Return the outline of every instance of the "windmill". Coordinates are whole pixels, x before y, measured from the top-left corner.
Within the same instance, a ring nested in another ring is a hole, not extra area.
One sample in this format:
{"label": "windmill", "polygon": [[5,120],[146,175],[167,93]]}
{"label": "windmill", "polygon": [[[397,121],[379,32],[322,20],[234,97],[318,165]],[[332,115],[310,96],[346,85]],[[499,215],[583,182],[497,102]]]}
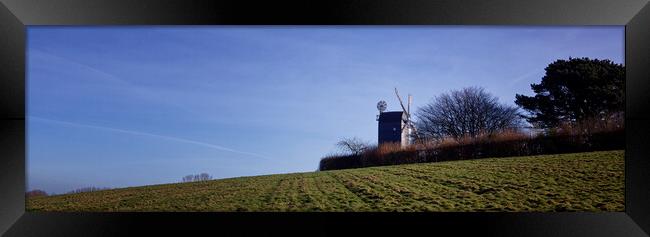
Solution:
{"label": "windmill", "polygon": [[404,126],[403,124],[402,130],[407,129],[407,135],[409,140],[409,144],[411,144],[412,134],[415,134],[416,139],[419,139],[419,135],[417,132],[416,128],[411,119],[410,106],[411,108],[412,100],[412,96],[409,94],[407,98],[408,102],[407,107],[404,106],[401,98],[398,92],[397,88],[395,88],[395,93],[406,116],[403,119]]}

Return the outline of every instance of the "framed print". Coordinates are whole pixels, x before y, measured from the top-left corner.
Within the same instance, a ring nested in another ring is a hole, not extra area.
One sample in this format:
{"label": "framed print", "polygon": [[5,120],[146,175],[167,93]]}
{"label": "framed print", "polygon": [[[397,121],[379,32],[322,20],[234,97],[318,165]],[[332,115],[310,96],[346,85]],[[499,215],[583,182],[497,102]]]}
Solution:
{"label": "framed print", "polygon": [[104,236],[160,233],[184,235],[206,231],[223,234],[412,234],[425,232],[514,236],[647,236],[650,231],[648,174],[649,114],[650,8],[647,1],[404,1],[284,1],[255,3],[236,1],[0,1],[0,76],[0,151],[0,233],[9,236]]}

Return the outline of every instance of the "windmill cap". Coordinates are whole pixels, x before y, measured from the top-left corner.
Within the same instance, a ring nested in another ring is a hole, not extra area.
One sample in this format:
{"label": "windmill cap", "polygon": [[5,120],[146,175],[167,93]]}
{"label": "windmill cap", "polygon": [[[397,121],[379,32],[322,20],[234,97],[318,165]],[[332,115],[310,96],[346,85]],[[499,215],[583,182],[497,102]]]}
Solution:
{"label": "windmill cap", "polygon": [[385,112],[381,113],[379,117],[379,121],[384,122],[398,122],[402,120],[405,115],[403,111],[393,111],[389,112]]}

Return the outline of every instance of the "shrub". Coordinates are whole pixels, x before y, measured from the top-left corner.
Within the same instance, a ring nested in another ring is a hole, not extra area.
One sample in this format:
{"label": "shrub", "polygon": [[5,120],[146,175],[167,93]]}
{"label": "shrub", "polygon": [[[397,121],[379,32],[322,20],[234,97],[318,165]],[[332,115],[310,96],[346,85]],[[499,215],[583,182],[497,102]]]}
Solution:
{"label": "shrub", "polygon": [[26,192],[26,197],[30,198],[31,197],[48,196],[48,195],[45,191],[37,189],[33,190]]}

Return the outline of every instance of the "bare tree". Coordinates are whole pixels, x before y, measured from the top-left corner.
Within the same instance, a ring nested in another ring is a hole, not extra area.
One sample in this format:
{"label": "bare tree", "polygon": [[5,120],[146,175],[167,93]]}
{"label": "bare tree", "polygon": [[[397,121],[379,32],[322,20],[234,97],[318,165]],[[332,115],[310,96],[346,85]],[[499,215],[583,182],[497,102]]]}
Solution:
{"label": "bare tree", "polygon": [[67,192],[67,194],[71,194],[87,192],[91,192],[104,190],[108,190],[111,188],[105,187],[98,187],[90,186],[92,187],[88,187],[76,189],[71,191]]}
{"label": "bare tree", "polygon": [[193,181],[193,177],[195,176],[191,175],[186,175],[188,176],[184,176],[182,179],[182,182],[191,182]]}
{"label": "bare tree", "polygon": [[205,173],[201,173],[199,176],[199,181],[207,181],[212,179],[212,176],[208,175],[210,174]]}
{"label": "bare tree", "polygon": [[189,175],[185,176],[182,178],[182,182],[188,182],[201,181],[205,181],[212,180],[213,178],[212,176],[207,173],[200,173],[202,174]]}
{"label": "bare tree", "polygon": [[451,137],[457,140],[466,137],[475,138],[480,135],[485,134],[492,134],[496,132],[519,127],[521,119],[516,107],[498,103],[498,99],[494,96],[486,92],[483,88],[477,87],[468,87],[463,89],[446,93],[436,97],[428,104],[421,108],[415,113],[418,120],[416,123],[417,129],[421,136],[428,139],[439,139],[447,137]]}
{"label": "bare tree", "polygon": [[360,154],[367,149],[370,145],[362,140],[356,137],[352,137],[354,138],[345,138],[338,142],[336,145],[345,152],[354,155],[358,155]]}

